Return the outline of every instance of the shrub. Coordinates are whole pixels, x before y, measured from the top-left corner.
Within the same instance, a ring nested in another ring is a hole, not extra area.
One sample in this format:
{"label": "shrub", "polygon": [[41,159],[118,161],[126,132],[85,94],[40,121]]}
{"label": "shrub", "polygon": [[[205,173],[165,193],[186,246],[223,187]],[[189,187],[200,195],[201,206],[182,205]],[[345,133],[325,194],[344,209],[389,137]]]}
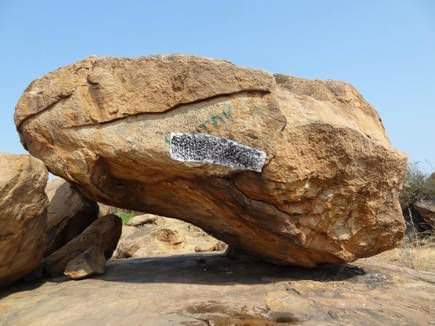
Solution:
{"label": "shrub", "polygon": [[400,201],[402,209],[403,210],[407,209],[410,205],[420,200],[423,199],[435,198],[435,173],[428,177],[418,166],[418,163],[414,163],[409,165],[403,188],[400,195]]}
{"label": "shrub", "polygon": [[116,215],[121,219],[123,224],[125,224],[132,218],[136,215],[135,212],[123,210],[118,210],[115,212],[115,216]]}
{"label": "shrub", "polygon": [[403,214],[406,224],[406,230],[405,245],[413,248],[421,246],[421,242],[425,239],[433,243],[434,235],[434,227],[424,219],[415,208],[415,203],[423,199],[430,199],[435,200],[435,172],[430,177],[420,169],[417,163],[414,163],[409,166],[402,190],[400,196],[400,202]]}

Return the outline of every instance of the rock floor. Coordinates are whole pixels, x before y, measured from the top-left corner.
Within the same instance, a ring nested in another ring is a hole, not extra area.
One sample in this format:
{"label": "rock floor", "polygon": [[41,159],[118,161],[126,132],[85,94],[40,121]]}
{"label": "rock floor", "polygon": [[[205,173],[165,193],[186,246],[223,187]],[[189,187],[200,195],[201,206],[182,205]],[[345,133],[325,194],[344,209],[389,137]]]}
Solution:
{"label": "rock floor", "polygon": [[335,266],[310,270],[300,268],[276,266],[242,259],[234,260],[220,254],[194,254],[188,255],[137,259],[111,260],[104,275],[80,281],[70,281],[63,278],[46,280],[35,283],[21,283],[0,292],[0,325],[42,325],[46,326],[57,325],[285,325],[435,325],[435,272],[413,270],[375,257],[344,266]]}

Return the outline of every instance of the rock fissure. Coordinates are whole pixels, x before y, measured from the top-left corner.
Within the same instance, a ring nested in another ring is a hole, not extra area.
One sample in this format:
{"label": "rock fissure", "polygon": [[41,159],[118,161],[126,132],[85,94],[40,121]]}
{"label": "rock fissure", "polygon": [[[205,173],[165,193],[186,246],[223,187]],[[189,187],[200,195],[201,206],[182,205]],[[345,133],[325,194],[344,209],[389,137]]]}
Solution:
{"label": "rock fissure", "polygon": [[235,92],[225,93],[219,94],[205,98],[189,102],[181,103],[175,105],[164,111],[160,112],[138,112],[134,114],[130,114],[125,116],[99,122],[82,124],[67,127],[64,129],[79,129],[83,128],[96,126],[96,127],[109,125],[123,120],[129,120],[142,117],[149,115],[154,117],[159,116],[163,116],[180,108],[202,103],[222,98],[225,99],[234,96],[246,94],[253,95],[258,94],[256,95],[262,96],[266,95],[270,93],[270,91],[259,89],[250,89],[248,90],[243,90]]}
{"label": "rock fissure", "polygon": [[16,127],[18,131],[19,132],[20,132],[24,124],[27,123],[36,118],[44,113],[49,111],[55,108],[58,104],[63,102],[64,101],[65,101],[72,96],[74,92],[71,93],[66,95],[61,95],[57,98],[51,103],[41,110],[34,113],[28,115],[23,119],[21,121]]}

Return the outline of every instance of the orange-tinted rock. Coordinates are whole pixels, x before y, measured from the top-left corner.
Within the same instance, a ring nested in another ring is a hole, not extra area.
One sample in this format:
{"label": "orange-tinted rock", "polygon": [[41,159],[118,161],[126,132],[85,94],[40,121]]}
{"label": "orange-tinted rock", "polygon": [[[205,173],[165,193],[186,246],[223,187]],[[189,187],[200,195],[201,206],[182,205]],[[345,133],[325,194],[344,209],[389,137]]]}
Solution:
{"label": "orange-tinted rock", "polygon": [[397,197],[405,172],[406,158],[392,147],[377,113],[351,85],[336,81],[312,81],[237,67],[225,61],[177,55],[134,59],[92,58],[59,69],[32,83],[17,104],[15,119],[24,146],[35,156],[44,161],[51,171],[77,186],[90,198],[109,205],[182,219],[196,225],[232,246],[274,262],[312,267],[318,264],[345,262],[372,255],[394,247],[403,236],[404,227]]}
{"label": "orange-tinted rock", "polygon": [[47,212],[48,199],[44,191],[47,181],[48,173],[42,162],[28,155],[18,155],[0,154],[0,286],[7,285],[31,272],[38,267],[42,259],[46,242]]}

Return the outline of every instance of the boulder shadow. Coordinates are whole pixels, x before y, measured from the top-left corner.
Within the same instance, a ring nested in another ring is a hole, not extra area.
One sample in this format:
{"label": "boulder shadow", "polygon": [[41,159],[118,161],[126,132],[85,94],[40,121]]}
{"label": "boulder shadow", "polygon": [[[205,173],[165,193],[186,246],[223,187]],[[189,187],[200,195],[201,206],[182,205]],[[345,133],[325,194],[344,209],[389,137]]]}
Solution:
{"label": "boulder shadow", "polygon": [[224,254],[202,254],[195,254],[142,258],[119,259],[110,261],[107,266],[106,273],[96,278],[102,280],[116,282],[143,283],[180,283],[221,285],[248,284],[262,284],[288,280],[311,280],[325,282],[347,280],[365,275],[366,271],[359,267],[351,264],[335,265],[327,265],[311,269],[291,266],[279,266],[248,258],[230,258]]}
{"label": "boulder shadow", "polygon": [[21,280],[15,282],[11,284],[4,288],[0,288],[0,300],[12,294],[24,291],[29,291],[38,289],[41,286],[46,282],[48,281],[47,279],[43,278],[41,278],[41,279],[29,281]]}
{"label": "boulder shadow", "polygon": [[[372,275],[360,267],[351,264],[335,265],[326,265],[311,269],[301,267],[276,265],[246,257],[236,258],[230,258],[224,253],[199,253],[192,254],[142,258],[114,259],[108,262],[105,274],[93,278],[100,280],[110,282],[143,283],[169,283],[219,285],[254,284],[264,284],[282,281],[312,280],[321,282],[344,281],[359,282],[363,278]],[[30,281],[19,281],[6,288],[0,290],[0,299],[19,292],[34,290],[48,282],[55,283],[71,282],[65,275],[53,278],[41,278]]]}

